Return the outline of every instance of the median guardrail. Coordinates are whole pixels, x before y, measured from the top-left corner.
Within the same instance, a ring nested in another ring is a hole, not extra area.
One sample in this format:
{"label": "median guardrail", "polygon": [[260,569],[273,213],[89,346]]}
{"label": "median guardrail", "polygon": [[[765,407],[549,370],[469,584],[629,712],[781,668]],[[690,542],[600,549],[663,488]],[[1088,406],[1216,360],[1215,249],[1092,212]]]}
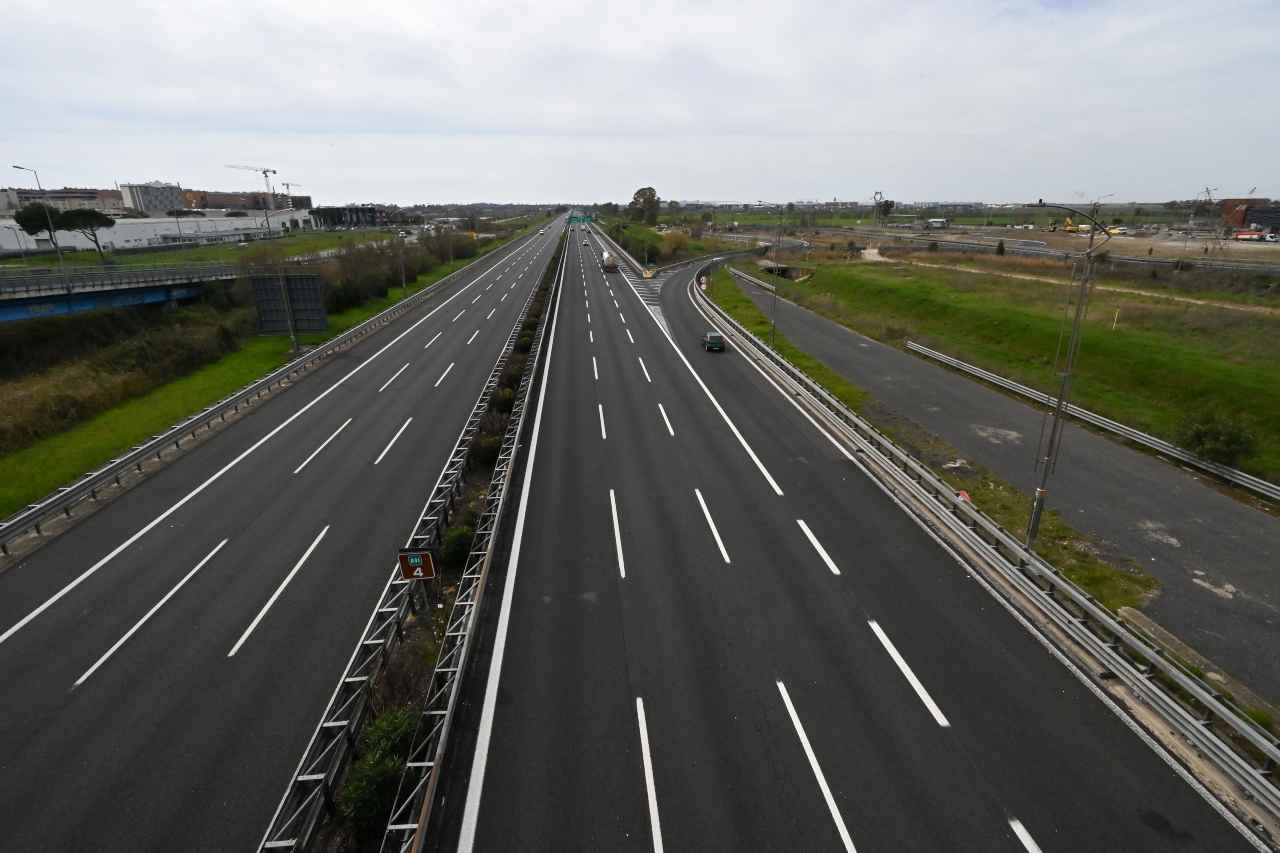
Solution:
{"label": "median guardrail", "polygon": [[382,851],[397,850],[401,853],[420,853],[427,840],[462,682],[474,643],[483,592],[499,541],[499,532],[519,466],[519,453],[531,422],[527,418],[537,375],[546,371],[546,362],[541,356],[548,328],[558,304],[568,252],[564,250],[529,353],[526,369],[514,396],[513,407],[480,514],[427,695],[383,838]]}
{"label": "median guardrail", "polygon": [[[1275,777],[1280,764],[1280,739],[1256,722],[1215,687],[1115,617],[1092,597],[1001,527],[919,461],[909,455],[807,375],[742,326],[691,282],[690,294],[696,305],[726,329],[743,354],[773,368],[777,375],[807,397],[813,407],[860,452],[856,465],[909,500],[898,500],[903,509],[917,516],[927,530],[941,530],[989,573],[1002,579],[1063,635],[1069,638],[1103,667],[1092,679],[1116,679],[1157,715],[1184,742],[1191,745],[1249,801],[1258,805],[1274,820],[1280,820],[1280,788]],[[1038,629],[1047,642],[1053,642],[1042,627]],[[1018,605],[1002,595],[1012,608]]]}
{"label": "median guardrail", "polygon": [[[1207,472],[1231,483],[1275,500],[1280,500],[1280,486],[1263,479],[1231,467],[1204,459],[1171,443],[1068,402],[1065,410],[1073,417]],[[905,347],[911,351],[1051,408],[1057,405],[1056,397],[1021,384],[984,369],[908,340]]]}
{"label": "median guardrail", "polygon": [[[15,539],[29,533],[43,536],[42,526],[59,514],[70,518],[74,507],[86,500],[98,501],[98,491],[122,485],[122,478],[132,471],[141,474],[143,464],[171,449],[178,450],[185,441],[193,440],[201,430],[211,430],[215,422],[224,423],[228,414],[237,414],[241,407],[250,407],[273,389],[278,388],[336,353],[344,350],[431,298],[453,279],[471,273],[476,265],[495,258],[495,253],[482,257],[390,307],[355,327],[334,337],[260,379],[244,387],[110,461],[105,465],[0,522],[0,554],[7,556]],[[534,236],[527,235],[513,242],[507,249],[507,256]]]}

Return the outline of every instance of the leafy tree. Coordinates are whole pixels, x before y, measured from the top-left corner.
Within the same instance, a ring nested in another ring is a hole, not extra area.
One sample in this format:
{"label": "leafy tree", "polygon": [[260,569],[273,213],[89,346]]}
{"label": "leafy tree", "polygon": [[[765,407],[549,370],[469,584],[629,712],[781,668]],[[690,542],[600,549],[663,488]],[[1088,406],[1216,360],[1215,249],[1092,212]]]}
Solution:
{"label": "leafy tree", "polygon": [[642,187],[633,193],[633,198],[628,207],[628,218],[648,224],[656,224],[660,201],[653,187]]}
{"label": "leafy tree", "polygon": [[793,214],[795,210],[795,206],[794,202],[788,202],[785,209],[787,214],[789,215]]}
{"label": "leafy tree", "polygon": [[105,261],[105,256],[102,249],[99,234],[99,230],[114,228],[115,220],[100,211],[89,209],[73,209],[61,212],[55,221],[55,225],[57,229],[68,231],[77,231],[94,244],[101,260]]}
{"label": "leafy tree", "polygon": [[[15,221],[28,235],[35,236],[42,232],[48,232],[51,243],[56,249],[58,245],[55,232],[58,228],[58,219],[60,212],[51,206],[38,202],[34,202],[24,206],[17,211],[14,216]],[[50,228],[49,222],[53,222],[53,229]]]}

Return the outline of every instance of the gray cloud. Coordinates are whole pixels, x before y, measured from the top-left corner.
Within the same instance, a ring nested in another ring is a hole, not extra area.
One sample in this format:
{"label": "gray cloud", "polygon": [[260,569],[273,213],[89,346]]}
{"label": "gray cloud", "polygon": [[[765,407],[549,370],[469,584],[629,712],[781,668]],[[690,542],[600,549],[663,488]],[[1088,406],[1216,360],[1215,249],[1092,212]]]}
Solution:
{"label": "gray cloud", "polygon": [[1275,3],[1105,2],[842,3],[656,2],[611,8],[574,2],[528,4],[236,3],[133,4],[114,8],[75,0],[54,6],[21,0],[3,16],[12,37],[0,59],[0,144],[11,161],[36,165],[50,184],[94,184],[160,178],[206,187],[250,187],[252,178],[222,168],[228,162],[272,165],[324,201],[623,199],[639,184],[654,184],[665,198],[864,198],[878,188],[897,198],[1019,199],[1115,193],[1124,200],[1188,197],[1207,184],[1234,195],[1260,184],[1259,193],[1280,196],[1272,160],[1280,131],[1268,91],[1280,65],[1273,43],[1280,16]]}

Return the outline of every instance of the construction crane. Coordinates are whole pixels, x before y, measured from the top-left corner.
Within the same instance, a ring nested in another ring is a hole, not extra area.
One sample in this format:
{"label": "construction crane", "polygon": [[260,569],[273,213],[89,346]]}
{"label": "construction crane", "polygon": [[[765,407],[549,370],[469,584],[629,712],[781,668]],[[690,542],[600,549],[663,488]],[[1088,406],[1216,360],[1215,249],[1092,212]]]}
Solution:
{"label": "construction crane", "polygon": [[267,197],[267,210],[265,218],[266,228],[269,235],[271,230],[269,214],[274,208],[274,195],[270,180],[270,175],[277,174],[277,170],[264,167],[257,167],[242,165],[229,164],[225,167],[234,169],[257,172],[261,173],[264,179]]}
{"label": "construction crane", "polygon": [[282,181],[282,186],[285,188],[286,204],[288,210],[293,210],[292,188],[304,186],[299,183],[297,183]]}

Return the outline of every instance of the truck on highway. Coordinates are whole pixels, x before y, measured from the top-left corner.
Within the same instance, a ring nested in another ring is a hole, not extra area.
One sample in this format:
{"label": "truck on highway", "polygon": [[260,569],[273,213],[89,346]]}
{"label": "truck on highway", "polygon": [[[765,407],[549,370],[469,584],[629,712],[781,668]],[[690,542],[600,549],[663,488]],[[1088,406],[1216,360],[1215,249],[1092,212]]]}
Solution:
{"label": "truck on highway", "polygon": [[606,272],[618,272],[618,265],[617,260],[610,252],[604,252],[601,261],[603,270]]}

